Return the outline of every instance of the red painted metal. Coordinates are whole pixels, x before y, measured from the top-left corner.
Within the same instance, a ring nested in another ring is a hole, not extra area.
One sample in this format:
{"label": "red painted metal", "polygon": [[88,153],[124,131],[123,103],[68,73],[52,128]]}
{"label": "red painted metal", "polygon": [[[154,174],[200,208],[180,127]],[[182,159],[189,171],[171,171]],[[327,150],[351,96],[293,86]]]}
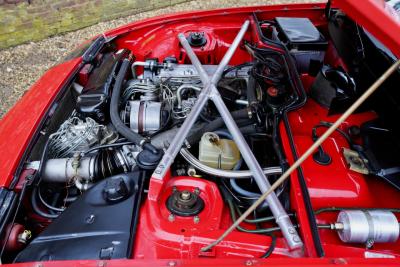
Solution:
{"label": "red painted metal", "polygon": [[[316,163],[310,156],[302,165],[304,175],[314,211],[315,210],[328,207],[370,208],[374,207],[389,208],[395,208],[400,199],[398,191],[385,182],[375,177],[370,177],[351,171],[344,160],[342,153],[342,148],[350,148],[347,142],[341,135],[336,132],[322,144],[323,150],[331,156],[332,160],[331,165],[325,166]],[[333,122],[337,119],[339,115],[327,116],[328,110],[323,108],[310,98],[305,106],[289,113],[288,117],[297,151],[299,155],[305,152],[313,143],[311,132],[313,127],[322,121]],[[337,233],[331,230],[320,230],[320,235],[327,257],[337,257],[341,255],[364,256],[365,250],[364,246],[345,244],[339,240]],[[346,132],[350,126],[357,126],[376,117],[371,111],[352,115],[339,127]],[[374,247],[378,252],[383,249],[386,254],[400,256],[400,241],[392,244],[380,244]],[[286,153],[289,157],[289,162],[294,163],[287,134],[283,124],[281,124],[282,142]],[[338,212],[330,212],[317,215],[317,223],[322,224],[331,223],[336,220]],[[298,179],[297,172],[291,176],[292,193],[292,199],[294,198],[293,194],[300,192],[300,186],[296,183]]]}
{"label": "red painted metal", "polygon": [[[203,179],[190,177],[164,177],[166,178],[161,185],[158,195],[154,195],[154,190],[150,189],[148,197],[140,213],[140,218],[134,250],[134,258],[143,259],[178,258],[194,258],[203,257],[212,259],[221,257],[244,258],[258,258],[264,254],[271,243],[271,238],[265,235],[251,234],[236,231],[229,236],[224,242],[209,252],[201,252],[200,248],[223,233],[232,223],[227,208],[224,204],[216,184]],[[170,213],[166,207],[166,200],[171,194],[173,189],[193,191],[199,188],[200,192],[200,197],[204,200],[205,204],[204,210],[199,213],[198,220],[193,217],[184,217],[178,216],[170,217]],[[275,250],[274,256],[286,257],[290,255],[282,238],[278,238],[277,248]],[[245,223],[243,227],[250,228]]]}
{"label": "red painted metal", "polygon": [[3,117],[0,123],[0,187],[8,186],[11,181],[21,158],[38,127],[42,118],[48,109],[61,88],[80,63],[82,59],[78,58],[56,66],[47,71],[24,95],[20,101]]}
{"label": "red painted metal", "polygon": [[381,0],[332,0],[333,6],[336,6],[342,10],[351,18],[359,24],[366,28],[370,32],[388,48],[398,57],[400,57],[400,20],[392,16],[385,8],[385,1]]}
{"label": "red painted metal", "polygon": [[323,258],[283,259],[212,259],[214,260],[206,259],[176,260],[175,259],[153,260],[143,260],[139,259],[131,260],[106,260],[102,261],[96,260],[66,261],[34,262],[14,264],[10,265],[6,264],[1,266],[7,267],[11,266],[20,267],[36,267],[39,265],[45,267],[57,267],[61,266],[80,267],[97,267],[101,266],[114,267],[123,267],[127,266],[136,267],[146,267],[163,266],[172,267],[176,266],[195,267],[208,266],[212,267],[219,266],[241,267],[252,266],[267,266],[271,267],[288,266],[306,266],[321,267],[343,265],[357,267],[398,266],[398,259],[368,259],[345,257],[341,257],[339,258]]}
{"label": "red painted metal", "polygon": [[[184,176],[173,177],[169,174],[161,180],[151,178],[148,195],[141,208],[136,240],[133,249],[134,260],[100,261],[69,261],[68,266],[129,266],[179,266],[212,266],[289,265],[306,265],[324,266],[331,264],[365,265],[383,263],[390,265],[399,264],[396,260],[370,259],[365,261],[365,247],[353,245],[342,245],[334,231],[320,229],[320,235],[327,259],[314,259],[316,253],[298,177],[296,173],[290,178],[291,194],[291,209],[296,213],[301,235],[305,243],[305,257],[294,260],[287,248],[284,240],[277,232],[277,246],[269,260],[258,259],[269,247],[272,241],[269,236],[252,234],[235,231],[211,251],[206,253],[200,252],[200,248],[218,238],[232,223],[227,207],[221,197],[216,183],[208,180]],[[139,61],[154,56],[161,60],[174,55],[180,63],[190,63],[176,38],[177,32],[204,31],[208,44],[202,49],[194,49],[203,64],[215,64],[219,62],[243,21],[250,18],[252,26],[244,39],[256,43],[261,43],[255,27],[253,11],[259,20],[271,19],[277,16],[308,17],[319,27],[325,28],[324,4],[299,4],[295,5],[252,7],[181,13],[154,18],[129,24],[107,32],[106,36],[120,36],[116,41],[117,47],[130,49]],[[343,160],[341,149],[348,146],[343,137],[335,133],[322,145],[333,160],[329,167],[319,165],[310,158],[302,165],[313,208],[336,206],[355,207],[391,207],[400,201],[400,197],[393,188],[378,180],[350,171]],[[18,163],[40,123],[41,119],[68,78],[81,63],[81,59],[74,59],[50,69],[28,92],[23,98],[0,122],[0,186],[8,186],[13,176]],[[356,0],[333,1],[334,6],[340,7],[351,17],[364,26],[394,52],[398,56],[400,44],[399,28],[373,0],[365,0],[361,6]],[[321,121],[333,122],[338,116],[328,116],[324,109],[310,99],[305,106],[288,114],[297,150],[300,155],[312,144],[311,129]],[[171,216],[166,207],[166,200],[174,188],[190,190],[200,189],[200,195],[206,204],[197,221],[190,217]],[[375,117],[374,113],[366,112],[353,115],[340,127],[344,130],[353,125],[358,125]],[[376,252],[384,251],[386,255],[400,256],[400,243],[375,245]],[[294,161],[284,126],[280,125],[282,142],[290,163]],[[239,64],[251,59],[241,46],[229,64]],[[336,212],[317,215],[317,223],[335,222]],[[345,67],[330,44],[327,54],[333,64]],[[313,78],[303,74],[302,81],[306,88],[312,83]],[[66,264],[61,262],[47,262],[40,266],[58,266]],[[87,80],[87,73],[82,69],[80,79]],[[37,266],[32,263],[24,263],[19,266]],[[242,258],[237,260],[219,258]],[[158,260],[174,258],[179,260]],[[247,229],[252,226],[243,224]]]}
{"label": "red painted metal", "polygon": [[[5,245],[5,251],[9,252],[13,252],[21,250],[24,246],[24,244],[20,242],[19,241],[18,239],[20,234],[21,234],[25,231],[25,227],[23,225],[19,224],[14,224],[12,225],[8,225],[7,229],[6,230],[6,234],[10,236],[9,237],[8,241]],[[3,242],[0,242],[0,245],[3,246]]]}

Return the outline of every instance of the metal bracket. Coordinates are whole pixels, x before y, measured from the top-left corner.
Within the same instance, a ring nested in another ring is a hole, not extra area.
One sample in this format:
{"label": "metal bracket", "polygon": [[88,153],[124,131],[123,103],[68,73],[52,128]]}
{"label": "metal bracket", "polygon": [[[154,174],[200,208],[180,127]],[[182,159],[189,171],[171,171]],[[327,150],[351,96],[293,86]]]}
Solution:
{"label": "metal bracket", "polygon": [[[218,66],[213,76],[210,78],[192,49],[184,34],[180,33],[178,36],[180,42],[198,73],[204,87],[200,93],[196,102],[191,111],[175,136],[170,145],[152,176],[152,178],[162,180],[179,152],[184,141],[200,114],[207,101],[211,99],[214,103],[239,149],[244,160],[248,166],[258,186],[263,193],[269,190],[271,186],[263,171],[230,113],[218,91],[216,85],[220,79],[225,68],[229,62],[244,36],[249,26],[250,22],[246,20]],[[266,199],[271,210],[275,218],[290,249],[299,249],[303,247],[303,243],[285,210],[277,197],[275,193],[271,193]]]}
{"label": "metal bracket", "polygon": [[344,148],[341,150],[343,151],[343,155],[348,166],[350,170],[363,174],[367,175],[370,173],[368,167],[367,168],[368,160],[362,158],[358,152],[350,149]]}

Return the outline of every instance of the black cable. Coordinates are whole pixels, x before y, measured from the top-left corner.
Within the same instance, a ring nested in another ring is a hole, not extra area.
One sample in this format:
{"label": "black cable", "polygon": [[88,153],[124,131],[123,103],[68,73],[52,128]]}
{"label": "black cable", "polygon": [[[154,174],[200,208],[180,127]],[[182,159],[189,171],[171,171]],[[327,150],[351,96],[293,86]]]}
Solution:
{"label": "black cable", "polygon": [[265,254],[262,255],[261,258],[268,258],[273,252],[276,246],[276,243],[277,239],[275,235],[273,234],[269,234],[267,235],[271,237],[271,243],[268,249],[265,253]]}
{"label": "black cable", "polygon": [[32,183],[36,185],[39,184],[42,177],[45,166],[47,162],[48,150],[48,148],[52,138],[51,134],[45,143],[40,159],[38,168],[33,178]]}
{"label": "black cable", "polygon": [[[293,139],[293,137],[289,122],[288,123],[287,113],[301,107],[306,103],[307,97],[303,88],[293,59],[290,55],[288,49],[282,43],[273,41],[262,36],[260,27],[257,27],[258,32],[261,36],[263,42],[274,48],[266,51],[264,48],[258,48],[246,43],[246,47],[257,57],[259,53],[255,51],[261,52],[265,55],[278,55],[282,60],[286,75],[284,82],[290,84],[294,91],[292,101],[283,107],[280,111],[283,116],[283,120],[285,128],[288,134],[290,146],[292,152],[295,160],[297,160],[298,156]],[[324,252],[319,235],[318,229],[313,211],[309,194],[302,169],[301,165],[297,170],[301,189],[304,198],[304,202],[310,224],[310,228],[312,232],[312,237],[318,256],[323,257],[325,253]],[[283,50],[284,52],[277,51],[275,50]],[[256,16],[254,15],[255,19],[257,20]]]}
{"label": "black cable", "polygon": [[258,102],[257,100],[256,85],[256,81],[253,75],[249,75],[247,86],[247,91],[246,89],[247,97],[247,98],[249,105],[250,106]]}
{"label": "black cable", "polygon": [[395,213],[400,213],[400,209],[392,208],[369,208],[351,207],[329,207],[325,208],[321,208],[315,211],[314,212],[315,215],[317,215],[324,212],[333,212],[345,210],[364,210],[368,211],[369,210],[371,211],[376,210],[380,210],[389,211]]}
{"label": "black cable", "polygon": [[41,194],[41,191],[39,186],[37,191],[38,197],[40,201],[44,206],[50,210],[52,210],[56,212],[62,212],[66,209],[64,208],[58,208],[46,202],[45,200]]}
{"label": "black cable", "polygon": [[273,143],[272,141],[273,148],[277,156],[280,165],[283,171],[288,170],[289,166],[288,162],[282,149],[281,138],[280,139],[279,126],[280,118],[281,116],[279,112],[278,112],[274,114],[273,119],[273,126],[272,135]]}
{"label": "black cable", "polygon": [[54,219],[58,217],[60,215],[58,214],[50,214],[45,212],[40,209],[38,205],[36,196],[37,194],[38,187],[36,186],[32,189],[31,198],[31,204],[34,212],[38,215],[44,218],[49,219]]}
{"label": "black cable", "polygon": [[[222,117],[219,117],[206,124],[200,129],[194,133],[187,137],[187,141],[191,144],[194,144],[198,142],[201,138],[204,132],[212,132],[224,126],[225,124],[224,119],[223,121]],[[244,109],[236,110],[232,112],[231,111],[231,115],[235,121],[247,119],[249,123],[252,123],[252,120],[250,118],[249,109],[245,108]]]}
{"label": "black cable", "polygon": [[109,144],[96,146],[89,149],[83,152],[82,151],[82,155],[85,155],[91,152],[101,149],[115,147],[126,145],[131,145],[135,143],[130,141],[125,141],[127,142],[115,143]]}
{"label": "black cable", "polygon": [[[315,142],[318,137],[318,136],[316,132],[317,129],[322,127],[329,128],[333,123],[321,121],[321,122],[313,127],[312,131],[313,135],[313,140],[315,137]],[[351,148],[354,145],[350,136],[342,130],[338,128],[334,130],[342,135],[346,140],[350,146]]]}
{"label": "black cable", "polygon": [[246,62],[244,63],[230,67],[224,70],[223,73],[221,77],[223,77],[227,74],[234,70],[237,70],[247,66],[250,66],[254,64],[254,62]]}

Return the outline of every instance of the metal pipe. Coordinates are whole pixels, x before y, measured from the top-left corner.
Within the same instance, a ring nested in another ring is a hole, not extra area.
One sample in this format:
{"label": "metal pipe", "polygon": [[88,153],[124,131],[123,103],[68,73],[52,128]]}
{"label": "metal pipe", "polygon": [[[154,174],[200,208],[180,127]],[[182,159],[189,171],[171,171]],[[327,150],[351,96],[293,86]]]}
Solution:
{"label": "metal pipe", "polygon": [[236,104],[248,106],[249,104],[250,103],[246,100],[239,99],[235,100],[235,102]]}
{"label": "metal pipe", "polygon": [[[206,91],[210,90],[210,97],[218,110],[241,153],[242,156],[252,173],[255,181],[260,189],[262,193],[267,192],[271,186],[258,162],[240,131],[217,89],[216,86],[226,66],[229,62],[235,50],[229,48],[214,74],[210,81],[210,79],[197,57],[191,48],[183,34],[179,34],[179,39],[188,56],[191,60],[193,65],[196,69],[203,84],[207,84],[205,92]],[[280,227],[290,249],[299,249],[303,247],[303,243],[285,210],[274,192],[266,198],[271,211],[276,218],[276,222]],[[234,46],[237,47],[241,39],[235,38],[235,39],[230,48]],[[241,33],[244,35],[243,27],[247,24],[246,31],[249,23],[250,22],[246,21],[238,35]]]}
{"label": "metal pipe", "polygon": [[[251,178],[253,175],[250,170],[242,170],[238,171],[218,169],[210,167],[202,163],[189,152],[186,148],[181,148],[180,153],[184,159],[188,161],[193,167],[205,173],[215,176],[223,178],[246,179]],[[277,175],[282,173],[282,168],[278,167],[263,168],[263,172],[266,176],[273,175]]]}
{"label": "metal pipe", "polygon": [[[46,164],[41,177],[43,181],[50,182],[55,182],[64,183],[69,181],[77,176],[89,181],[94,178],[94,167],[95,157],[87,157],[80,159],[78,168],[75,170],[72,164],[74,160],[73,158],[67,158],[51,159],[47,160]],[[36,165],[36,162],[32,162],[32,164]]]}
{"label": "metal pipe", "polygon": [[[191,111],[183,123],[157,167],[153,173],[152,178],[162,180],[173,162],[184,142],[190,130],[196,121],[209,98],[209,93],[211,88],[208,76],[204,69],[202,67],[199,71],[200,78],[203,84],[203,89],[199,95],[198,98]],[[213,77],[217,81],[221,76],[223,71],[233,55],[234,52],[240,43],[249,26],[249,21],[247,21],[242,25],[241,29],[235,38],[232,44],[224,56]],[[179,34],[178,37],[182,45],[186,51],[193,64],[202,65],[191,48],[183,33]]]}
{"label": "metal pipe", "polygon": [[274,183],[268,191],[264,192],[260,198],[256,201],[233,223],[220,237],[210,244],[202,248],[201,247],[201,251],[207,251],[217,245],[239,225],[269,196],[289,177],[333,132],[358,108],[362,105],[369,96],[373,94],[386,79],[394,72],[399,68],[400,64],[400,60],[398,60],[383,74],[346,110],[324,134],[315,141],[313,145],[311,145],[297,161],[293,163],[288,170],[283,173],[279,179]]}
{"label": "metal pipe", "polygon": [[137,78],[136,71],[136,66],[146,66],[147,64],[146,62],[138,61],[134,61],[136,62],[132,63],[131,68],[133,78],[135,79]]}
{"label": "metal pipe", "polygon": [[[240,151],[242,156],[252,173],[255,181],[260,189],[261,193],[267,192],[271,187],[271,186],[268,180],[265,176],[262,169],[236,124],[233,119],[228,109],[222,99],[215,85],[212,85],[212,99],[225,122],[227,127]],[[276,222],[280,227],[290,249],[298,249],[303,247],[303,244],[296,230],[281,203],[275,193],[271,193],[266,199],[272,213],[276,217]]]}
{"label": "metal pipe", "polygon": [[184,84],[180,86],[179,87],[177,90],[177,107],[180,108],[181,108],[182,104],[182,94],[185,89],[192,89],[197,91],[201,91],[201,88],[199,87],[187,84]]}

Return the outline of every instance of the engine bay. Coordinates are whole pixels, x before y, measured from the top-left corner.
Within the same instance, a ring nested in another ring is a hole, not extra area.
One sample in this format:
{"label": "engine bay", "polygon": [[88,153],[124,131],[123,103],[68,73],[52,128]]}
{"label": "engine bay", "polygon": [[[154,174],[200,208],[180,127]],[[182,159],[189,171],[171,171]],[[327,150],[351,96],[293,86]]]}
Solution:
{"label": "engine bay", "polygon": [[[30,153],[15,190],[26,193],[14,223],[5,225],[1,243],[7,253],[2,262],[20,262],[89,259],[125,259],[264,258],[335,257],[396,258],[400,256],[399,230],[400,200],[398,122],[399,93],[394,92],[400,76],[398,71],[384,84],[384,88],[354,113],[275,191],[274,195],[293,226],[288,232],[299,233],[298,239],[288,241],[270,207],[271,202],[265,201],[219,244],[206,252],[201,249],[215,240],[264,193],[258,183],[214,102],[208,100],[191,128],[170,168],[158,172],[161,160],[207,86],[176,36],[182,32],[208,75],[212,78],[244,20],[250,20],[250,26],[216,84],[219,94],[270,184],[274,183],[339,117],[392,62],[383,51],[376,49],[376,40],[339,10],[332,10],[329,18],[322,16],[323,10],[313,9],[306,18],[290,13],[286,16],[278,16],[273,12],[261,12],[246,16],[228,17],[223,21],[215,22],[199,17],[196,22],[177,22],[143,27],[109,40],[99,36],[102,45],[81,68],[57,104]],[[301,249],[293,249],[289,242],[301,244]]]}

